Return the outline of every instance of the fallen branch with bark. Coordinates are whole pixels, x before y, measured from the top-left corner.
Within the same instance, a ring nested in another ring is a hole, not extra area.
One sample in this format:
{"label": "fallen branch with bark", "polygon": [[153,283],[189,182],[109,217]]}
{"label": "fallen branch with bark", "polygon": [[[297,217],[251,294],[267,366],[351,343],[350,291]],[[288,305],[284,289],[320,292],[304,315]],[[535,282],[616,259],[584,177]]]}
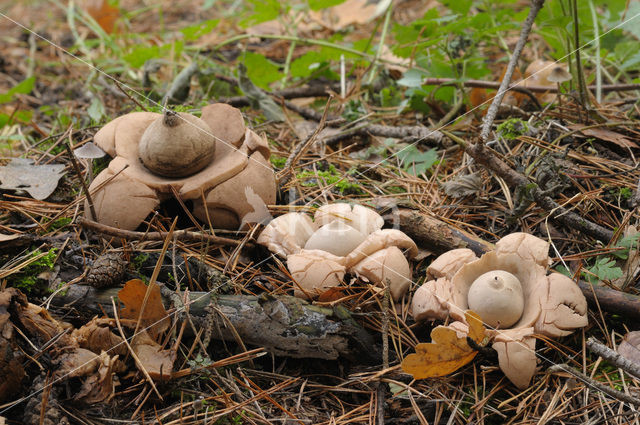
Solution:
{"label": "fallen branch with bark", "polygon": [[[301,299],[290,296],[271,296],[217,295],[205,292],[189,292],[188,314],[198,330],[207,327],[207,323],[216,322],[210,327],[212,339],[234,341],[239,339],[245,344],[264,347],[273,354],[298,358],[315,358],[332,360],[341,357],[360,360],[379,361],[380,356],[371,336],[357,324],[346,309],[340,306],[329,308],[314,306]],[[105,313],[113,315],[111,299],[117,296],[119,288],[100,290],[84,285],[73,285],[63,294],[56,295],[52,300],[52,305],[66,310],[72,308],[86,316]],[[168,296],[162,296],[166,307],[171,307],[171,302]]]}

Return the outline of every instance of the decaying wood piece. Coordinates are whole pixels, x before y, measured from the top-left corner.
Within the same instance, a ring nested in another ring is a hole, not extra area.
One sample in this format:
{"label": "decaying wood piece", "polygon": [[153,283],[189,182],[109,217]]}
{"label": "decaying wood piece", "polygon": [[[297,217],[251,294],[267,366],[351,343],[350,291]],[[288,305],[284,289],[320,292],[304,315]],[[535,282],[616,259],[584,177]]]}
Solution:
{"label": "decaying wood piece", "polygon": [[421,247],[429,250],[435,253],[439,254],[452,249],[461,248],[470,248],[476,255],[480,255],[494,248],[492,244],[462,230],[453,227],[438,219],[414,210],[403,209],[399,209],[398,215],[400,230],[407,234]]}
{"label": "decaying wood piece", "polygon": [[[459,248],[470,248],[478,257],[493,249],[493,244],[454,228],[446,223],[417,211],[401,209],[399,213],[401,230],[417,242],[419,246],[437,253]],[[622,315],[628,318],[640,318],[640,297],[635,295],[610,288],[600,283],[592,284],[579,280],[578,285],[585,296],[591,308],[597,311],[598,309]]]}
{"label": "decaying wood piece", "polygon": [[[277,296],[212,295],[204,292],[193,292],[189,294],[190,300],[189,313],[192,321],[201,329],[209,319],[217,322],[211,327],[212,338],[233,341],[239,337],[244,344],[264,347],[273,354],[298,358],[336,359],[340,357],[351,359],[375,361],[380,356],[371,336],[353,320],[348,310],[341,306],[330,308],[314,306],[301,299],[289,296]],[[73,285],[66,293],[53,297],[52,304],[57,307],[74,308],[83,314],[92,315],[105,313],[112,314],[111,298],[117,296],[118,289],[99,290],[83,285]],[[167,307],[169,303],[165,297]]]}

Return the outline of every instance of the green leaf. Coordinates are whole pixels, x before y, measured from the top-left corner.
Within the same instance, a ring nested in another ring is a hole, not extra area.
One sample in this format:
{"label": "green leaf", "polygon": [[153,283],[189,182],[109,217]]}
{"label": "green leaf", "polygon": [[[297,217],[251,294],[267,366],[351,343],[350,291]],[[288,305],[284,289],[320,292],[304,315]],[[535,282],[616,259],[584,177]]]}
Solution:
{"label": "green leaf", "polygon": [[282,4],[277,0],[248,0],[248,3],[253,6],[253,11],[249,16],[241,20],[239,24],[244,28],[259,24],[260,23],[277,19],[281,14],[286,15],[287,10],[281,11]]}
{"label": "green leaf", "polygon": [[279,70],[279,68],[265,57],[263,55],[251,52],[246,52],[244,58],[244,64],[247,69],[247,74],[253,83],[264,89],[269,89],[269,84],[283,78],[283,74]]}
{"label": "green leaf", "polygon": [[5,93],[0,95],[0,104],[9,102],[13,100],[15,94],[27,94],[31,92],[35,84],[35,77],[29,77],[10,89]]}
{"label": "green leaf", "polygon": [[18,122],[26,124],[30,122],[33,116],[33,111],[31,110],[17,110],[13,117],[13,122]]}
{"label": "green leaf", "polygon": [[181,41],[174,41],[176,42],[166,44],[161,46],[156,46],[140,45],[135,47],[127,54],[123,58],[132,68],[139,68],[151,59],[163,57],[169,55],[171,52],[174,57],[179,57],[185,44]]}
{"label": "green leaf", "polygon": [[[636,21],[635,23],[635,19],[630,19],[621,27],[625,30],[629,32],[634,35],[638,39],[640,39],[640,27]],[[629,7],[626,13],[626,18],[634,17],[640,13],[640,3],[636,2],[630,2]]]}
{"label": "green leaf", "polygon": [[344,0],[308,0],[308,2],[310,9],[316,11],[334,6],[338,5],[346,1]]}
{"label": "green leaf", "polygon": [[248,98],[251,107],[262,110],[266,118],[273,121],[284,121],[284,115],[280,107],[275,103],[273,99],[256,86],[248,76],[247,69],[243,63],[238,63],[238,83],[239,87]]}
{"label": "green leaf", "polygon": [[193,41],[197,40],[202,36],[211,32],[219,23],[219,19],[211,19],[198,24],[186,27],[179,31],[184,35],[184,41]]}
{"label": "green leaf", "polygon": [[397,82],[398,85],[408,87],[422,87],[422,82],[425,77],[425,72],[413,68],[406,71],[403,75]]}
{"label": "green leaf", "polygon": [[91,104],[88,109],[87,112],[92,121],[96,123],[99,123],[105,114],[105,110],[104,106],[98,96],[94,96],[92,100]]}
{"label": "green leaf", "polygon": [[617,267],[615,261],[609,257],[598,257],[593,267],[589,268],[588,271],[593,275],[587,275],[586,278],[593,283],[599,280],[614,280],[619,278],[623,276],[623,273],[620,267]]}
{"label": "green leaf", "polygon": [[326,63],[325,58],[318,52],[314,51],[310,51],[291,62],[290,69],[290,75],[293,77],[308,77],[319,68],[324,63]]}
{"label": "green leaf", "polygon": [[217,0],[205,0],[201,8],[203,11],[208,9],[214,6]]}
{"label": "green leaf", "polygon": [[406,171],[416,176],[423,174],[439,161],[439,157],[435,149],[431,149],[425,152],[419,151],[415,145],[411,145],[396,153]]}
{"label": "green leaf", "polygon": [[142,66],[145,62],[149,60],[160,56],[160,50],[159,46],[135,46],[130,53],[126,54],[123,58],[131,67],[138,68]]}
{"label": "green leaf", "polygon": [[559,265],[554,269],[558,272],[570,278],[573,278],[573,274],[568,268],[563,265]]}
{"label": "green leaf", "polygon": [[[470,9],[473,2],[472,0],[450,0],[442,2],[453,12],[462,15],[464,15],[468,13]],[[493,13],[493,11],[489,11],[491,12],[486,13]]]}

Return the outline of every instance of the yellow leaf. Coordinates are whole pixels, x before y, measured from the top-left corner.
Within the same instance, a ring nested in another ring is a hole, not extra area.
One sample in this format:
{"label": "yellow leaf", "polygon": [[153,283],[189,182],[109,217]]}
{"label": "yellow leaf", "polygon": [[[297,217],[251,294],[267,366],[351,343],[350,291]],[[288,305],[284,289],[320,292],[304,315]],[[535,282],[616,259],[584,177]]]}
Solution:
{"label": "yellow leaf", "polygon": [[[444,326],[438,326],[431,331],[432,342],[419,344],[415,348],[417,353],[408,355],[401,364],[403,371],[412,375],[416,379],[444,376],[453,372],[472,361],[477,353],[467,343],[466,337],[459,338],[455,330]],[[471,311],[466,311],[465,316],[469,329],[468,336],[480,345],[484,342],[485,329],[479,316]]]}
{"label": "yellow leaf", "polygon": [[483,324],[482,320],[478,314],[468,309],[465,313],[465,317],[466,321],[469,326],[469,336],[478,344],[482,345],[485,335],[485,328]]}

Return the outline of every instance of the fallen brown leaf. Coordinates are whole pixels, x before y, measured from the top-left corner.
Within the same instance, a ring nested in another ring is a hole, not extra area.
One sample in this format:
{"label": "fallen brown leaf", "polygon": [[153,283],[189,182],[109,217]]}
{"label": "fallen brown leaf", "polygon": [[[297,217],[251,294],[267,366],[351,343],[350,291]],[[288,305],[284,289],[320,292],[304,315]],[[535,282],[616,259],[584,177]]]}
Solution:
{"label": "fallen brown leaf", "polygon": [[143,313],[140,321],[142,329],[146,329],[154,339],[169,327],[169,322],[168,315],[163,304],[159,286],[154,283],[149,290],[149,296],[143,311],[143,304],[146,292],[148,287],[139,279],[134,279],[126,282],[125,287],[118,292],[118,298],[125,306],[119,311],[119,316],[124,319],[130,319],[137,321],[141,312]]}
{"label": "fallen brown leaf", "polygon": [[113,33],[115,23],[119,16],[119,11],[117,7],[113,6],[109,0],[85,0],[84,5],[86,11],[100,26],[107,34]]}
{"label": "fallen brown leaf", "polygon": [[88,377],[83,383],[81,387],[75,395],[74,398],[85,403],[89,404],[106,401],[107,402],[114,396],[116,384],[113,379],[113,376],[120,363],[117,356],[110,356],[103,352],[99,357],[99,363],[97,372]]}
{"label": "fallen brown leaf", "polygon": [[617,352],[622,356],[637,365],[640,365],[640,331],[633,331],[626,334],[623,340],[617,348]]}
{"label": "fallen brown leaf", "polygon": [[580,124],[572,124],[567,127],[572,130],[579,130],[584,136],[596,138],[600,140],[611,142],[620,147],[625,148],[637,148],[640,146],[626,136],[606,128],[584,128],[588,126]]}
{"label": "fallen brown leaf", "polygon": [[78,329],[72,332],[72,337],[75,337],[80,347],[85,348],[94,352],[99,353],[103,351],[113,354],[125,355],[127,352],[126,346],[121,337],[116,335],[107,327],[101,325],[102,319],[94,318],[90,322]]}
{"label": "fallen brown leaf", "polygon": [[143,331],[135,336],[131,344],[132,349],[138,358],[141,364],[137,366],[142,366],[153,380],[165,380],[170,379],[173,368],[173,364],[176,358],[176,353],[172,350],[162,350],[161,346],[152,339],[147,332]]}

